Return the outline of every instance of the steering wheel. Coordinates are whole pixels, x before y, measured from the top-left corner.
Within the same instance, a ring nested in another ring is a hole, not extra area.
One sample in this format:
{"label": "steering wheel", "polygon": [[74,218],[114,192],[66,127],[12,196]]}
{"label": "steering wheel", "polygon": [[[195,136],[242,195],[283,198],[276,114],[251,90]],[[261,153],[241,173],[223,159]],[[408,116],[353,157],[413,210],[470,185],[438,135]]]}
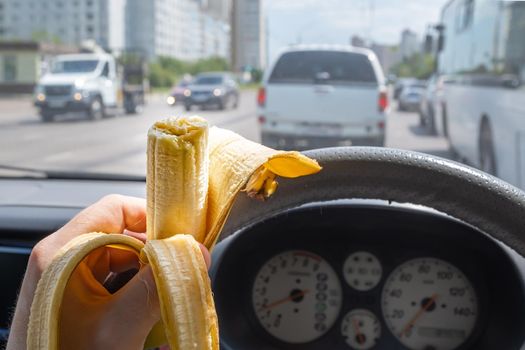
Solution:
{"label": "steering wheel", "polygon": [[224,238],[247,226],[285,210],[308,203],[342,199],[378,199],[404,203],[419,204],[439,211],[461,220],[500,241],[525,257],[525,193],[497,178],[470,167],[451,161],[421,153],[394,149],[366,147],[343,147],[314,150],[305,153],[319,162],[324,167],[320,173],[292,180],[279,179],[279,188],[275,195],[265,202],[255,201],[245,196],[238,196],[220,238]]}

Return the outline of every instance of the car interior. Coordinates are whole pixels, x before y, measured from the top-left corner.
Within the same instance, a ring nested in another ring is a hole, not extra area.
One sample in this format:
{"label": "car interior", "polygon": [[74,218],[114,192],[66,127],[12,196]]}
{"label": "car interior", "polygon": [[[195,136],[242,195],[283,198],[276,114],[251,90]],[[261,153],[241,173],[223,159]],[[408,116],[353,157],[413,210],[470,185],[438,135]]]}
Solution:
{"label": "car interior", "polygon": [[[522,192],[498,179],[465,165],[415,152],[369,147],[341,147],[307,151],[307,155],[319,161],[324,169],[318,174],[294,180],[280,179],[278,191],[269,200],[261,201],[239,194],[212,256],[213,262],[210,274],[220,326],[221,349],[520,349],[524,341],[525,312],[524,263],[525,246],[521,232],[524,222],[525,197]],[[31,248],[40,239],[60,227],[79,211],[105,194],[116,193],[145,197],[145,183],[136,179],[105,181],[90,179],[39,179],[27,178],[1,179],[0,226],[0,259],[6,268],[2,269],[2,337],[7,337],[10,317]]]}
{"label": "car interior", "polygon": [[[68,350],[128,342],[152,350],[369,350],[525,350],[525,103],[525,1],[511,0],[358,0],[80,0],[68,1],[0,0],[0,335],[0,350]],[[88,232],[73,224],[38,245],[84,210],[111,193],[146,199],[118,204],[125,209],[90,215]],[[128,222],[128,206],[138,213],[138,225]],[[102,225],[120,219],[120,226]]]}

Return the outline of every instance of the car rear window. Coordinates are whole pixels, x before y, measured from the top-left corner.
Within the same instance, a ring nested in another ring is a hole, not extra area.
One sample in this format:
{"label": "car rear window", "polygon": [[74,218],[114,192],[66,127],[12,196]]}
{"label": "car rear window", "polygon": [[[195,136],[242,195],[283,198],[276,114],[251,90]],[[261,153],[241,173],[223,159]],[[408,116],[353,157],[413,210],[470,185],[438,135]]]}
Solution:
{"label": "car rear window", "polygon": [[202,77],[197,77],[195,81],[194,80],[194,84],[201,85],[213,85],[222,84],[223,80],[223,78],[219,76],[200,76]]}
{"label": "car rear window", "polygon": [[312,84],[320,73],[329,73],[324,75],[330,83],[341,84],[366,83],[377,83],[377,79],[373,68],[370,61],[366,55],[356,53],[328,51],[298,51],[283,54],[276,64],[269,79],[269,83],[283,83]]}

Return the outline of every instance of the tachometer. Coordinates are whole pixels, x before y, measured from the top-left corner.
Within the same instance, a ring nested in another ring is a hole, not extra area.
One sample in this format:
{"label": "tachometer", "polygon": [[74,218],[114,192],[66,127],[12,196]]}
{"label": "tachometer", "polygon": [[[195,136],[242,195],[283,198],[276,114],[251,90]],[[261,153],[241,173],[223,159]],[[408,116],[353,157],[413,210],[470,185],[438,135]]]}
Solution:
{"label": "tachometer", "polygon": [[461,271],[449,263],[439,259],[431,258],[418,258],[407,262],[396,268],[390,275],[385,283],[382,295],[382,305],[384,318],[389,329],[399,340],[403,344],[410,349],[417,350],[421,349],[450,350],[455,349],[464,343],[472,333],[477,319],[478,311],[477,297],[473,286]]}
{"label": "tachometer", "polygon": [[339,313],[341,305],[341,285],[335,272],[327,262],[317,255],[306,251],[287,251],[273,257],[262,266],[256,276],[252,292],[252,300],[255,313],[262,327],[269,333],[278,339],[290,343],[304,343],[312,341],[326,333],[333,325]]}

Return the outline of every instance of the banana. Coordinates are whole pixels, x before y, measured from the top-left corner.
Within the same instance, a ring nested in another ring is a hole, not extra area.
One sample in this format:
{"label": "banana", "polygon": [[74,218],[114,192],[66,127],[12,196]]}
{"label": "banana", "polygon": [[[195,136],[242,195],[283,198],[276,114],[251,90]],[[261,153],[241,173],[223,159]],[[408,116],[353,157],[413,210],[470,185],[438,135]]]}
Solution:
{"label": "banana", "polygon": [[[277,176],[291,178],[313,174],[322,169],[317,162],[296,152],[276,151],[245,139],[230,131],[214,127],[209,129],[206,121],[199,117],[171,118],[155,123],[148,132],[147,195],[147,244],[122,234],[104,233],[87,233],[74,239],[61,249],[44,272],[38,284],[31,308],[27,344],[30,350],[50,350],[61,349],[75,340],[75,327],[66,321],[68,315],[82,315],[82,310],[63,307],[64,298],[76,293],[90,293],[92,305],[113,297],[93,276],[101,275],[93,261],[108,249],[121,249],[130,251],[137,255],[143,265],[150,265],[155,279],[161,311],[161,320],[151,331],[145,344],[146,348],[168,343],[171,349],[219,349],[218,323],[205,262],[197,242],[202,242],[210,251],[214,247],[237,194],[242,190],[252,197],[263,200],[271,196],[277,189]],[[88,288],[80,290],[74,284],[79,280]]]}

